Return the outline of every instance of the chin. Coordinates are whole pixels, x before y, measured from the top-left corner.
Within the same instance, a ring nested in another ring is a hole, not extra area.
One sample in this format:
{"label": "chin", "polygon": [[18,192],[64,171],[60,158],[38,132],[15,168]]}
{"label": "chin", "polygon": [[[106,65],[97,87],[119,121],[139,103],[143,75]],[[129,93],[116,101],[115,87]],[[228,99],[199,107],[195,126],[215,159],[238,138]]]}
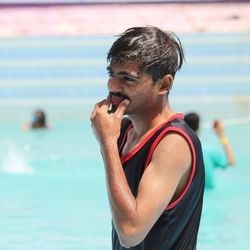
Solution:
{"label": "chin", "polygon": [[130,112],[132,111],[128,108],[127,108],[124,113],[124,115],[129,115],[133,113],[134,112]]}

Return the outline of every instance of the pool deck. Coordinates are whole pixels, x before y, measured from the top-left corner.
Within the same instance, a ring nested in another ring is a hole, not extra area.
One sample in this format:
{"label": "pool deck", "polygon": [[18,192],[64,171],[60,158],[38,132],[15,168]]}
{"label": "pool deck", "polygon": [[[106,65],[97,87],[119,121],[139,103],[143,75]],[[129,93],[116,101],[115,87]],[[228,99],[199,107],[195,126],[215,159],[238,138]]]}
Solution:
{"label": "pool deck", "polygon": [[93,4],[77,6],[64,6],[26,7],[16,8],[10,7],[0,8],[0,37],[37,36],[66,35],[108,35],[119,34],[127,28],[135,26],[150,25],[154,25],[164,29],[171,30],[177,33],[194,32],[250,32],[250,2],[246,3],[238,3],[174,4],[107,4],[101,5]]}

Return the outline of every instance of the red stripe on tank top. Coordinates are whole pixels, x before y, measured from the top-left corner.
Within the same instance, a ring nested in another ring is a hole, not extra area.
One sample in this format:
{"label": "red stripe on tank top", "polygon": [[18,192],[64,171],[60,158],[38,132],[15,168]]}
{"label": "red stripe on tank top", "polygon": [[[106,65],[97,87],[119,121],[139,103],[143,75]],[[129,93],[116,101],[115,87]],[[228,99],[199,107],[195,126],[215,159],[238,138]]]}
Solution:
{"label": "red stripe on tank top", "polygon": [[187,141],[190,147],[191,148],[193,161],[192,162],[192,168],[191,175],[189,179],[188,183],[181,195],[174,201],[167,206],[165,210],[168,210],[172,208],[177,205],[186,193],[188,190],[192,182],[196,168],[196,155],[193,143],[189,136],[181,129],[176,127],[168,127],[162,131],[158,136],[152,145],[149,152],[146,163],[145,168],[145,170],[148,166],[151,160],[153,153],[156,148],[158,144],[165,135],[170,132],[175,132],[181,134]]}
{"label": "red stripe on tank top", "polygon": [[133,127],[132,122],[127,128],[124,134],[124,136],[122,140],[122,142],[119,148],[119,151],[121,151],[123,147],[127,137],[128,131]]}
{"label": "red stripe on tank top", "polygon": [[[131,151],[127,154],[121,157],[121,163],[123,164],[138,152],[158,130],[168,123],[177,118],[181,118],[182,119],[184,118],[183,114],[178,113],[172,116],[165,122],[161,124],[151,131],[140,144],[139,144]],[[123,138],[123,140],[120,149],[122,149],[122,147],[125,143],[128,131],[134,126],[129,126]]]}

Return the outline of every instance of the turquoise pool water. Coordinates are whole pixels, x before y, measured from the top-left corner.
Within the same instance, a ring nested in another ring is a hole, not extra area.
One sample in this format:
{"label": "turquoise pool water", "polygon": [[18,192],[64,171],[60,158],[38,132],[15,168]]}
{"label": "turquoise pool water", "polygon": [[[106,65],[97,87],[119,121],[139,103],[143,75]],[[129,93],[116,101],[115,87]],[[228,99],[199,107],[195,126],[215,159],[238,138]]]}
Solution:
{"label": "turquoise pool water", "polygon": [[[25,132],[20,130],[20,122],[15,120],[0,124],[0,221],[0,250],[6,250],[68,250],[106,250],[111,249],[110,232],[111,228],[110,216],[105,187],[104,172],[98,146],[92,134],[88,119],[78,116],[69,118],[56,117],[50,120],[52,128],[46,131],[29,131]],[[230,126],[226,128],[235,149],[238,162],[236,167],[227,171],[217,172],[217,189],[206,193],[198,244],[198,249],[204,250],[217,249],[249,249],[250,242],[249,233],[250,218],[249,211],[250,202],[249,198],[250,190],[249,178],[250,172],[249,148],[246,136],[249,132],[249,123],[235,126]],[[216,138],[210,130],[204,128],[203,137],[212,143],[217,143]]]}
{"label": "turquoise pool water", "polygon": [[103,171],[97,146],[91,133],[89,123],[82,121],[61,121],[50,130],[34,132],[21,132],[18,123],[7,123],[0,126],[1,143],[0,182],[0,219],[1,223],[0,230],[0,249],[19,249],[27,250],[42,249],[77,249],[110,249],[110,219],[105,190]]}

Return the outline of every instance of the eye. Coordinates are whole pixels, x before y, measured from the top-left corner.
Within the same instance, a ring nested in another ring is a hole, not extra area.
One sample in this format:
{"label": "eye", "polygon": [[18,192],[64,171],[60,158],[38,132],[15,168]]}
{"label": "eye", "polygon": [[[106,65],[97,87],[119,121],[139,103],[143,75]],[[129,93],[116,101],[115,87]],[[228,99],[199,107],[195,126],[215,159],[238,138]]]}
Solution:
{"label": "eye", "polygon": [[113,72],[111,71],[106,72],[108,73],[109,77],[111,77],[111,78],[115,76]]}
{"label": "eye", "polygon": [[125,81],[130,82],[135,82],[135,79],[132,77],[125,75],[124,74],[123,78]]}

